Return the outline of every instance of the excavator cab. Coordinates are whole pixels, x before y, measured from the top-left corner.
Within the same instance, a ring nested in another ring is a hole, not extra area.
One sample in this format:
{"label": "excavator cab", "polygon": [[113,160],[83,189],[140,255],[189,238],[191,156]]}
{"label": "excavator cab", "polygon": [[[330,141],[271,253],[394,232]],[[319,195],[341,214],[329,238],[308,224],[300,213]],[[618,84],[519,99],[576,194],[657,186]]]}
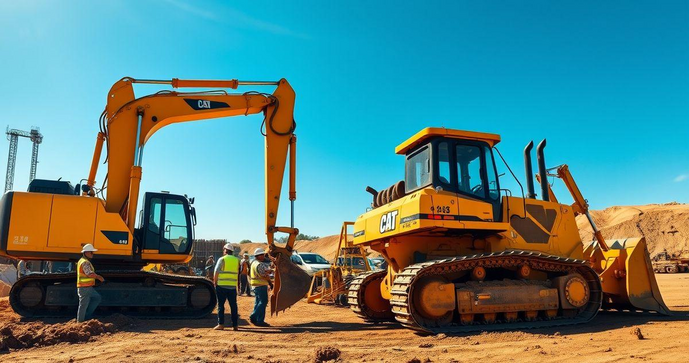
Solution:
{"label": "excavator cab", "polygon": [[154,254],[167,255],[187,255],[191,253],[194,235],[194,227],[196,223],[194,208],[191,204],[191,200],[184,196],[166,193],[146,192],[144,198],[144,208],[141,212],[140,227],[136,230],[137,240],[136,244],[140,252],[150,257]]}

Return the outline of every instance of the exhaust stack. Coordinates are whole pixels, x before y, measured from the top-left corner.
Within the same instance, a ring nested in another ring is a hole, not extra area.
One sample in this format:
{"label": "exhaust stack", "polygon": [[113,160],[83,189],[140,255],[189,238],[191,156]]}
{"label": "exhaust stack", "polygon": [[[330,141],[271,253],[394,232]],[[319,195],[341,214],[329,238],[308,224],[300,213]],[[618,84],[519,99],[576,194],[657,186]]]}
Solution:
{"label": "exhaust stack", "polygon": [[539,176],[540,180],[542,200],[545,201],[549,201],[549,190],[547,180],[547,173],[544,156],[544,149],[546,145],[546,139],[544,139],[537,145],[537,159]]}
{"label": "exhaust stack", "polygon": [[530,141],[528,145],[524,148],[524,158],[526,179],[527,193],[526,198],[532,199],[536,198],[534,187],[534,182],[533,184],[534,177],[532,168],[532,164],[531,151],[533,148],[533,141]]}

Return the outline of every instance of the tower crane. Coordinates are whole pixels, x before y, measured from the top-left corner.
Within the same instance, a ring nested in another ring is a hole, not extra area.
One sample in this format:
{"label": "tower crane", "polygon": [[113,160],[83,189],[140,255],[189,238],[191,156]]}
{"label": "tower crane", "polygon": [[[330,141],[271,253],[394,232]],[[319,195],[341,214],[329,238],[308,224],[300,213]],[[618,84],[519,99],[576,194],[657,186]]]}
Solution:
{"label": "tower crane", "polygon": [[12,190],[13,186],[17,150],[19,137],[24,137],[29,139],[33,142],[29,182],[33,181],[35,178],[37,166],[39,145],[42,143],[43,137],[38,127],[32,127],[30,131],[26,131],[15,129],[9,129],[8,125],[6,132],[10,144],[9,148],[5,187],[5,192]]}

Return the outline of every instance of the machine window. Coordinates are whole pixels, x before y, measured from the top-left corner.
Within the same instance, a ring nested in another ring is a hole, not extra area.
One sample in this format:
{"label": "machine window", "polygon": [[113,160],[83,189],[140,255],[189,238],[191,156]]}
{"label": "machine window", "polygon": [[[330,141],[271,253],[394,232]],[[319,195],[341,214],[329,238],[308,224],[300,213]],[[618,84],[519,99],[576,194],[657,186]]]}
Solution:
{"label": "machine window", "polygon": [[302,259],[308,264],[329,264],[329,263],[326,259],[319,255],[315,254],[301,254]]}
{"label": "machine window", "polygon": [[161,241],[160,249],[161,253],[185,253],[187,249],[188,243],[189,227],[187,223],[187,210],[183,201],[174,199],[166,199],[165,208],[165,220],[163,224],[163,237]]}
{"label": "machine window", "polygon": [[486,172],[488,184],[488,190],[489,198],[495,200],[499,199],[499,190],[498,179],[496,171],[494,165],[494,161],[492,155],[491,148],[484,146],[484,151],[486,162]]}
{"label": "machine window", "polygon": [[144,249],[159,249],[161,219],[162,203],[162,198],[151,198],[148,219],[148,226],[145,232],[146,233],[145,244]]}
{"label": "machine window", "polygon": [[438,163],[439,169],[438,176],[441,183],[447,184],[451,184],[450,159],[450,148],[448,142],[440,142],[438,145]]}
{"label": "machine window", "polygon": [[407,192],[415,190],[427,185],[431,182],[430,167],[430,154],[429,147],[426,146],[410,156],[406,161],[405,184],[405,188]]}
{"label": "machine window", "polygon": [[478,146],[462,145],[457,145],[456,150],[456,157],[458,177],[458,185],[459,191],[481,198],[486,198],[481,171],[481,150]]}

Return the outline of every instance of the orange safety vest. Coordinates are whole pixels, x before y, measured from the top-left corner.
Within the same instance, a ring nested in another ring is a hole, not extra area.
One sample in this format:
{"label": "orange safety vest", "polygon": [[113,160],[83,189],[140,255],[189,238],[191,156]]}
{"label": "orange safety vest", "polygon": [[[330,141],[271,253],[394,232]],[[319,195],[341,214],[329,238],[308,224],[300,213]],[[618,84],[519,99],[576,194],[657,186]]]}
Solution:
{"label": "orange safety vest", "polygon": [[240,273],[243,275],[248,275],[249,273],[249,265],[250,265],[249,261],[245,260],[242,260],[241,263]]}
{"label": "orange safety vest", "polygon": [[[86,276],[83,270],[83,266],[85,263],[92,264],[86,258],[82,257],[78,262],[77,267],[77,287],[91,287],[95,286],[95,278],[93,278]],[[91,265],[91,269],[95,274],[95,270],[93,269],[93,265]]]}

